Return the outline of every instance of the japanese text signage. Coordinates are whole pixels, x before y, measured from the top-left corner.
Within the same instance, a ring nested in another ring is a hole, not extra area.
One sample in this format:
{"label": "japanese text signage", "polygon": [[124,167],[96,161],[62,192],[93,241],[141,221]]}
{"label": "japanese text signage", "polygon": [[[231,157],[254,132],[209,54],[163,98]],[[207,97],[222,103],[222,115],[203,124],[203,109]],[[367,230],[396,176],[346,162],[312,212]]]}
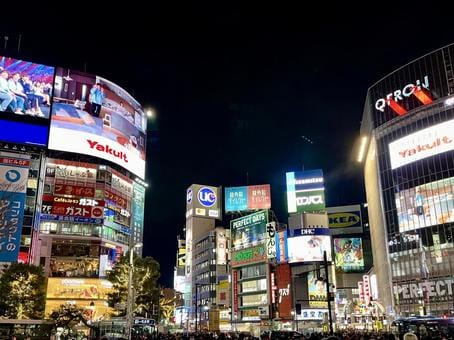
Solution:
{"label": "japanese text signage", "polygon": [[225,188],[225,208],[226,212],[235,212],[242,211],[263,209],[267,209],[271,208],[271,199],[270,184],[260,185],[249,186],[235,187]]}
{"label": "japanese text signage", "polygon": [[230,226],[232,238],[232,245],[233,249],[241,249],[246,248],[252,245],[255,245],[261,242],[265,242],[266,236],[266,225],[268,221],[268,211],[264,210],[245,216],[241,217],[230,222]]}
{"label": "japanese text signage", "polygon": [[18,259],[21,235],[25,202],[25,197],[27,186],[28,173],[30,164],[29,157],[23,155],[0,152],[0,262],[16,262]]}
{"label": "japanese text signage", "polygon": [[324,182],[323,171],[319,169],[317,170],[299,172],[289,172],[286,174],[287,194],[288,212],[293,213],[308,212],[321,211],[325,209]]}

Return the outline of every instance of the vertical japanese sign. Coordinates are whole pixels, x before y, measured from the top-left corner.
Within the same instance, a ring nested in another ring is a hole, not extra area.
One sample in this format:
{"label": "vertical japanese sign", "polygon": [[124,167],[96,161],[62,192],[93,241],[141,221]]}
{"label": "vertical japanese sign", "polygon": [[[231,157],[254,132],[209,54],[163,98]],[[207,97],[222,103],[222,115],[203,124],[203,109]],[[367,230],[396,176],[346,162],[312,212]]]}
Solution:
{"label": "vertical japanese sign", "polygon": [[238,271],[236,270],[232,270],[232,290],[233,292],[232,297],[233,301],[232,302],[233,306],[233,310],[234,312],[238,312],[238,302],[239,304],[238,297]]}
{"label": "vertical japanese sign", "polygon": [[144,222],[144,215],[145,193],[145,188],[139,184],[134,182],[133,185],[132,213],[132,225],[133,231],[135,235],[142,234],[143,230]]}
{"label": "vertical japanese sign", "polygon": [[366,305],[370,305],[369,304],[371,300],[370,284],[370,280],[369,275],[363,275],[363,287],[364,301]]}
{"label": "vertical japanese sign", "polygon": [[24,155],[0,152],[0,262],[16,262],[18,258],[24,211],[28,174],[30,163],[29,157]]}
{"label": "vertical japanese sign", "polygon": [[276,222],[271,222],[266,224],[266,234],[267,254],[267,258],[270,259],[275,259],[276,257]]}

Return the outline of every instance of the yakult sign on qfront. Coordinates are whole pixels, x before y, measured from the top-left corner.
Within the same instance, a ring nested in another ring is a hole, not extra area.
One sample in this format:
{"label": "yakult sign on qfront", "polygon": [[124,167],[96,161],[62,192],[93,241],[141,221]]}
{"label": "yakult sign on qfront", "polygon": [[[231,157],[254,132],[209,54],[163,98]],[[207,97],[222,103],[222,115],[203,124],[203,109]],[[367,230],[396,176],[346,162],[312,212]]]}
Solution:
{"label": "yakult sign on qfront", "polygon": [[454,119],[446,122],[424,129],[395,141],[389,144],[389,151],[391,164],[391,168],[395,169],[422,159],[445,152],[450,151],[454,149]]}

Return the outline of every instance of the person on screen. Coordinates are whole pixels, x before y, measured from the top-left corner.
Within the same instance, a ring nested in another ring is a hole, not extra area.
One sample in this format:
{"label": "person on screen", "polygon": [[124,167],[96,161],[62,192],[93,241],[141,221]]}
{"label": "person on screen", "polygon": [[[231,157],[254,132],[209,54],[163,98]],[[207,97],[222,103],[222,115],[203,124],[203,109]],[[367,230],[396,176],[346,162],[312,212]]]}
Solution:
{"label": "person on screen", "polygon": [[20,74],[18,73],[14,73],[10,78],[8,81],[8,85],[11,92],[15,95],[17,108],[16,113],[21,114],[23,114],[25,110],[26,105],[25,104],[27,97],[21,84],[19,81],[20,79]]}
{"label": "person on screen", "polygon": [[0,107],[1,111],[7,111],[8,107],[12,106],[14,111],[16,109],[15,104],[15,99],[14,94],[10,91],[8,83],[8,72],[5,70],[1,70],[0,77]]}
{"label": "person on screen", "polygon": [[91,105],[91,114],[96,117],[99,117],[101,109],[101,107],[105,97],[103,88],[102,88],[101,84],[97,83],[96,84],[95,83],[90,91],[89,101]]}
{"label": "person on screen", "polygon": [[419,216],[424,215],[424,196],[421,192],[421,191],[420,187],[416,187],[416,193],[414,198],[416,213]]}

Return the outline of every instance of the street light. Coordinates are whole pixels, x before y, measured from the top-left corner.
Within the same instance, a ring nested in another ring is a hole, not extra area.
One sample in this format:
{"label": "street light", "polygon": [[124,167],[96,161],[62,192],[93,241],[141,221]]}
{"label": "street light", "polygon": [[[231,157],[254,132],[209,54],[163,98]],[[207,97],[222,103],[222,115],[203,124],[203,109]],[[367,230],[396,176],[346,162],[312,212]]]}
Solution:
{"label": "street light", "polygon": [[132,284],[133,282],[133,257],[134,249],[143,247],[143,244],[139,242],[134,245],[131,245],[129,251],[130,251],[129,264],[129,274],[128,285],[127,308],[127,331],[128,339],[131,339],[131,335],[133,323],[133,311],[134,301]]}

